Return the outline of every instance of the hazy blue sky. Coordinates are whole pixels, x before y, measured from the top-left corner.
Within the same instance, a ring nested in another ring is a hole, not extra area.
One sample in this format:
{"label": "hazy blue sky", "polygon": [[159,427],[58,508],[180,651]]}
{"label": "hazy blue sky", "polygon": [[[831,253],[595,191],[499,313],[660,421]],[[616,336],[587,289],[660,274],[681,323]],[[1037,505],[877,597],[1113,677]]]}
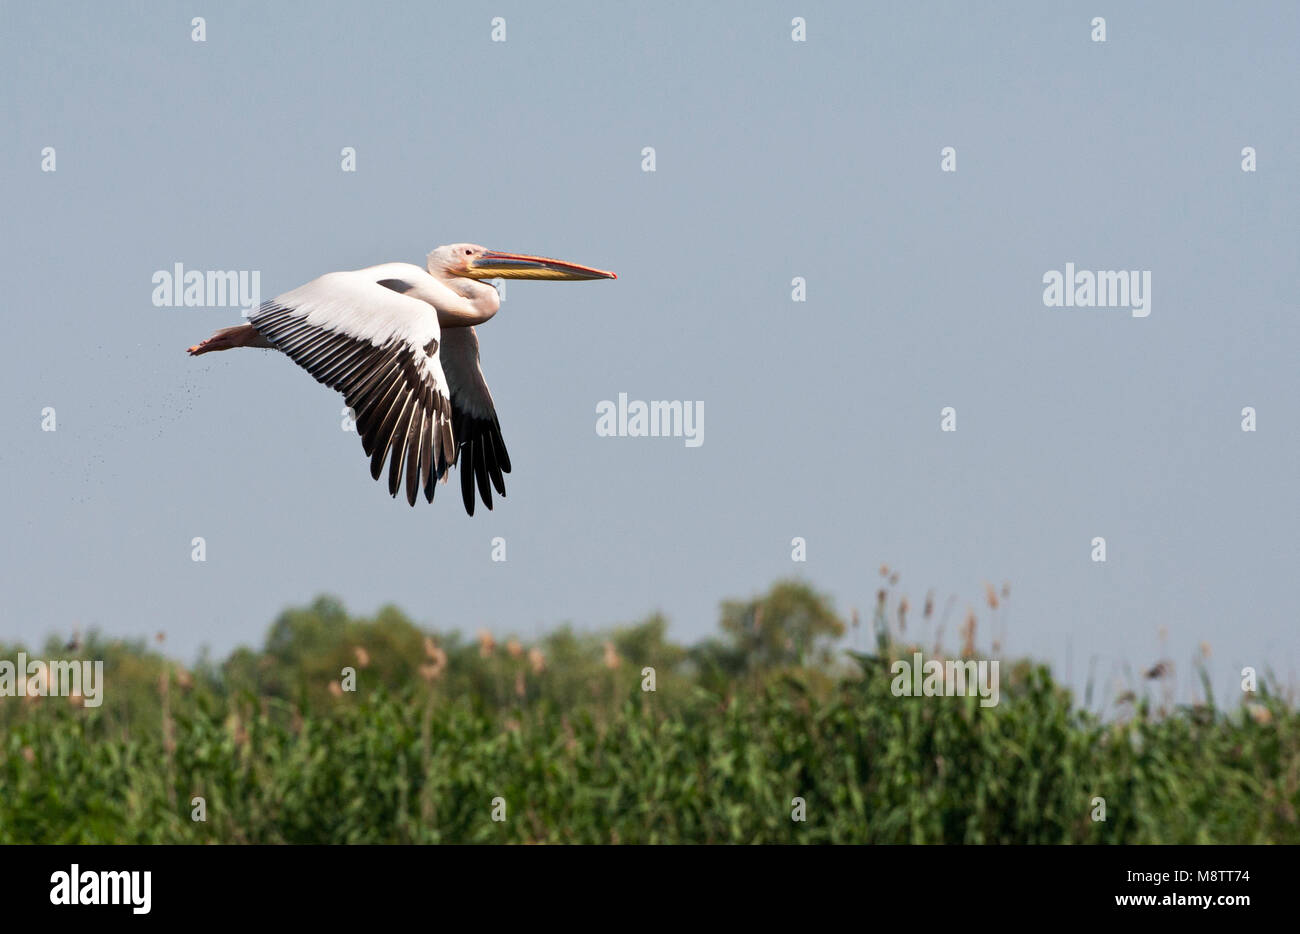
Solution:
{"label": "hazy blue sky", "polygon": [[[987,645],[983,582],[1011,582],[1004,647],[1082,669],[1187,659],[1206,640],[1220,687],[1246,663],[1296,677],[1300,435],[1297,336],[1300,9],[1293,3],[789,3],[583,3],[85,4],[5,3],[0,8],[6,309],[2,642],[97,625],[114,635],[166,631],[176,656],[259,641],[278,610],[328,591],[363,613],[391,600],[428,626],[533,634],[566,621],[593,628],[664,610],[683,641],[713,632],[721,598],[751,594],[794,572],[866,614],[887,561],[918,608],[928,588],[978,609]],[[455,488],[414,510],[371,481],[358,438],[340,430],[341,398],[271,351],[237,351],[189,359],[184,348],[239,318],[232,309],[156,308],[151,275],[170,268],[259,270],[265,298],[337,269],[422,259],[434,245],[459,241],[550,255],[618,271],[616,283],[512,283],[501,314],[480,330],[484,363],[515,468],[496,511],[465,517]],[[1044,307],[1042,276],[1066,267],[1152,271],[1151,312]],[[596,436],[596,404],[628,397],[704,401],[704,442]],[[808,539],[808,563],[791,563],[792,537]],[[939,171],[943,146],[957,148],[957,172]],[[956,407],[958,431],[940,432],[942,407]],[[1106,537],[1108,562],[1090,561],[1092,537]],[[1242,407],[1257,408],[1258,432],[1240,430]],[[506,17],[507,42],[491,42],[491,17]],[[807,42],[791,42],[792,17],[807,18]],[[357,172],[340,171],[341,149],[356,147]],[[490,561],[493,537],[506,538],[508,562]],[[1107,42],[1089,40],[1096,15],[1107,17]],[[190,40],[194,15],[206,16],[206,43]],[[1258,172],[1240,170],[1244,146],[1257,149]],[[791,302],[793,277],[807,278],[807,302]],[[206,538],[207,562],[191,561],[192,537]],[[57,172],[40,171],[44,147],[56,148]],[[656,148],[657,172],[642,172],[644,146]],[[40,430],[46,406],[57,410],[57,432]]]}

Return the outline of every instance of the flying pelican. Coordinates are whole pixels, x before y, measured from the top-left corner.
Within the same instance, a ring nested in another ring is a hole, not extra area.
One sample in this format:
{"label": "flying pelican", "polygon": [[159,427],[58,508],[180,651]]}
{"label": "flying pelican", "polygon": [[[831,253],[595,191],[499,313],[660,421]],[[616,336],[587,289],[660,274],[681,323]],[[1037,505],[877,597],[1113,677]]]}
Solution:
{"label": "flying pelican", "polygon": [[493,318],[501,303],[496,287],[478,281],[491,278],[561,280],[617,279],[615,273],[543,257],[493,251],[477,245],[461,243],[437,247],[427,258],[427,271],[408,263],[387,263],[353,271],[333,272],[261,304],[248,323],[222,329],[187,351],[193,356],[239,347],[278,348],[322,383],[341,392],[352,411],[375,480],[389,459],[388,491],[396,498],[405,472],[406,499],[414,507],[421,487],[430,503],[452,464],[460,464],[462,497],[468,515],[475,513],[474,481],[486,508],[492,509],[491,486],[504,497],[503,475],[511,469],[492,398],[482,373],[475,327]]}

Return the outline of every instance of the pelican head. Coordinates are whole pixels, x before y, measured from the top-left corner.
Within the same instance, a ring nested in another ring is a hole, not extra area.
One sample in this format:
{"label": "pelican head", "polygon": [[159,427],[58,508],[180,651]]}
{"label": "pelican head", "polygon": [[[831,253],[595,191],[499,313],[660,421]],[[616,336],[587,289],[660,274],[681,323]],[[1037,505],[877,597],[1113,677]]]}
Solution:
{"label": "pelican head", "polygon": [[549,258],[531,255],[494,251],[475,244],[461,243],[437,247],[428,257],[428,270],[432,275],[460,277],[482,280],[498,278],[510,279],[571,280],[616,279],[615,273]]}

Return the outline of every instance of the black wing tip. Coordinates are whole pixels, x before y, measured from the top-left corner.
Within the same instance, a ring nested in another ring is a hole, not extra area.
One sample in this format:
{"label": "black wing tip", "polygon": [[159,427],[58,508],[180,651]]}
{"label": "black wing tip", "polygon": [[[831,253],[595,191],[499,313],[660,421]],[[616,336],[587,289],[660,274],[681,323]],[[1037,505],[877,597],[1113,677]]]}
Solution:
{"label": "black wing tip", "polygon": [[461,473],[461,487],[463,504],[469,517],[474,515],[476,498],[474,489],[473,470],[473,465],[466,462],[464,445],[460,449],[459,466]]}

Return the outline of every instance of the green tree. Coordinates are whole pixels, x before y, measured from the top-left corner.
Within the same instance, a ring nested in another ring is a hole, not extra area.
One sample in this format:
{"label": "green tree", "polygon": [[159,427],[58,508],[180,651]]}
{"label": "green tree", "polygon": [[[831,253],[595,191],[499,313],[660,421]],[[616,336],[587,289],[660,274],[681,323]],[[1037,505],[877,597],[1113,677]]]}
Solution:
{"label": "green tree", "polygon": [[765,595],[744,601],[724,601],[721,610],[721,627],[730,638],[732,648],[743,660],[748,671],[761,671],[800,665],[827,665],[831,659],[831,642],[844,634],[845,624],[833,610],[832,601],[802,581],[785,580],[776,583]]}

